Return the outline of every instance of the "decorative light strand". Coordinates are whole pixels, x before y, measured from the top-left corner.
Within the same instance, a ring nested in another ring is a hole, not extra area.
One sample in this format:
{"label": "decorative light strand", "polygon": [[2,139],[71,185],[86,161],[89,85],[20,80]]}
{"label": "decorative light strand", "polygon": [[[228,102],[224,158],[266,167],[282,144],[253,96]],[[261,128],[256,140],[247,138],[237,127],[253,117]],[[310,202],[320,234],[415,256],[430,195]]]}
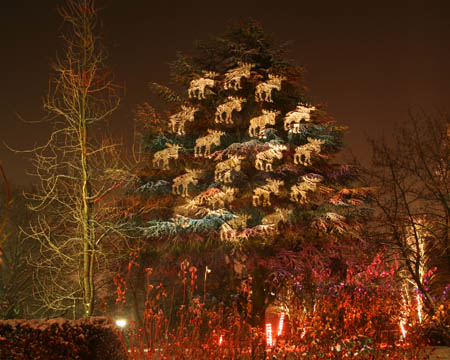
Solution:
{"label": "decorative light strand", "polygon": [[[399,325],[403,340],[406,341],[406,335],[407,333],[405,327],[406,319],[405,321],[405,316],[402,315],[400,319]],[[402,293],[402,299],[405,310],[407,305],[405,298]]]}
{"label": "decorative light strand", "polygon": [[281,335],[283,331],[284,322],[285,314],[283,313],[282,312],[279,320],[277,336],[281,336]]}
{"label": "decorative light strand", "polygon": [[405,321],[402,317],[402,319],[400,319],[400,324],[399,324],[402,336],[404,341],[406,340],[406,333],[407,333],[404,326],[405,325]]}
{"label": "decorative light strand", "polygon": [[420,324],[422,321],[422,302],[420,293],[418,292],[416,297],[417,303],[417,309],[418,317]]}
{"label": "decorative light strand", "polygon": [[272,328],[272,327],[271,323],[266,323],[266,342],[269,347],[272,347],[273,345]]}

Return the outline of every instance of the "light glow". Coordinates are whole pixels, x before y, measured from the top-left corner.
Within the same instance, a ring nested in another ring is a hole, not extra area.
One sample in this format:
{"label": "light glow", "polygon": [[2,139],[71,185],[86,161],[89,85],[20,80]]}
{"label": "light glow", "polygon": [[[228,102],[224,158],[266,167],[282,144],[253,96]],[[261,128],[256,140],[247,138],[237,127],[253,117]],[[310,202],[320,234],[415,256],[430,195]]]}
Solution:
{"label": "light glow", "polygon": [[285,314],[283,313],[282,312],[279,320],[277,336],[281,336],[283,330],[284,324],[284,322]]}
{"label": "light glow", "polygon": [[266,342],[269,347],[271,347],[273,346],[272,329],[271,323],[266,323]]}
{"label": "light glow", "polygon": [[220,335],[219,342],[219,346],[222,345],[223,341],[223,335]]}
{"label": "light glow", "polygon": [[[404,341],[406,341],[406,332],[407,334],[405,327],[405,317],[403,316],[401,316],[399,324],[400,330]],[[404,295],[402,293],[402,301],[405,308],[406,308],[407,303],[406,302]],[[405,290],[406,295],[408,295],[408,294]]]}
{"label": "light glow", "polygon": [[126,326],[127,324],[127,320],[125,319],[117,319],[115,322],[115,323],[117,326],[122,328]]}
{"label": "light glow", "polygon": [[417,311],[420,324],[422,321],[422,303],[420,293],[417,293],[416,299],[417,301]]}
{"label": "light glow", "polygon": [[404,326],[405,324],[404,320],[402,318],[400,321],[400,329],[402,334],[403,340],[406,340],[406,333],[407,333]]}

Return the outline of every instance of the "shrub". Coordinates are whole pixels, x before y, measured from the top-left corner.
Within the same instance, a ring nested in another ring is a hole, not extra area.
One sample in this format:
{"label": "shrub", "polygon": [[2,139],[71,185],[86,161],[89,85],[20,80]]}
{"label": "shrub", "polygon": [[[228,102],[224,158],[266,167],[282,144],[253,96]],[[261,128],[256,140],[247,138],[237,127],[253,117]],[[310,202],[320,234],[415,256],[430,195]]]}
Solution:
{"label": "shrub", "polygon": [[122,346],[116,335],[111,322],[105,318],[95,318],[83,319],[73,321],[59,318],[48,320],[8,320],[0,321],[0,358],[5,360],[14,359],[34,359],[57,360],[75,359],[104,360],[121,360],[126,357]]}

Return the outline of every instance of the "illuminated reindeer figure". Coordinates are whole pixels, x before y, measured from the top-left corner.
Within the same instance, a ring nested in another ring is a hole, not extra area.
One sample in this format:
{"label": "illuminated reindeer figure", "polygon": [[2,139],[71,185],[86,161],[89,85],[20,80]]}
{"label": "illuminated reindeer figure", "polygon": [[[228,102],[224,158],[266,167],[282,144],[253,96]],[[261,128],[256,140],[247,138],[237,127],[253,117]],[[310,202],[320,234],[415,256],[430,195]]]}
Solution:
{"label": "illuminated reindeer figure", "polygon": [[186,169],[186,173],[177,177],[173,179],[172,190],[172,194],[176,195],[180,195],[184,197],[188,196],[188,188],[189,184],[191,184],[195,185],[198,183],[198,179],[202,171],[200,170]]}
{"label": "illuminated reindeer figure", "polygon": [[214,209],[224,208],[226,203],[231,203],[235,198],[235,194],[237,193],[237,189],[224,186],[223,191],[217,188],[209,189],[205,191],[200,194],[194,199],[196,205],[206,205]]}
{"label": "illuminated reindeer figure", "polygon": [[279,91],[281,90],[281,82],[287,78],[278,76],[269,73],[269,79],[265,82],[260,83],[256,86],[255,97],[255,101],[260,101],[273,102],[272,97],[272,91],[275,89]]}
{"label": "illuminated reindeer figure", "polygon": [[319,154],[321,150],[321,146],[325,143],[323,140],[311,138],[307,137],[308,143],[297,147],[295,150],[294,159],[294,163],[303,165],[307,166],[311,165],[311,154],[315,153]]}
{"label": "illuminated reindeer figure", "polygon": [[239,241],[248,238],[242,230],[246,228],[248,220],[250,216],[246,214],[241,214],[236,216],[231,220],[229,222],[225,222],[221,225],[219,233],[220,233],[220,238],[222,241],[239,242]]}
{"label": "illuminated reindeer figure", "polygon": [[214,195],[209,199],[208,204],[210,206],[213,208],[224,208],[226,203],[231,203],[235,198],[235,194],[237,193],[237,189],[236,188],[232,188],[226,187],[224,185],[223,191]]}
{"label": "illuminated reindeer figure", "polygon": [[[220,137],[226,134],[222,131],[218,131],[210,129],[208,129],[208,135],[196,139],[196,144],[194,150],[194,156],[197,157],[201,156],[205,156],[205,157],[210,155],[211,147],[212,145],[219,146],[220,144]],[[204,154],[202,154],[202,149],[204,146],[205,150]]]}
{"label": "illuminated reindeer figure", "polygon": [[270,144],[271,148],[267,150],[260,152],[256,155],[255,168],[259,170],[268,172],[273,170],[272,164],[275,158],[281,160],[283,156],[283,152],[288,148],[284,145],[278,144],[274,145]]}
{"label": "illuminated reindeer figure", "polygon": [[250,229],[249,233],[249,237],[252,237],[252,235],[257,235],[262,236],[260,235],[267,236],[272,236],[277,234],[278,232],[274,224],[260,224]]}
{"label": "illuminated reindeer figure", "polygon": [[161,167],[161,162],[162,164],[162,169],[164,170],[168,170],[170,169],[169,164],[169,159],[178,159],[178,154],[179,150],[183,147],[181,145],[166,143],[166,148],[155,153],[153,159],[153,166],[156,167]]}
{"label": "illuminated reindeer figure", "polygon": [[310,117],[311,112],[316,111],[315,107],[306,107],[302,105],[297,105],[295,110],[287,113],[284,119],[284,130],[294,133],[300,133],[301,126],[303,124],[311,122],[311,115]]}
{"label": "illuminated reindeer figure", "polygon": [[204,72],[204,77],[199,77],[201,78],[194,79],[190,82],[190,86],[188,90],[188,94],[190,98],[195,98],[200,100],[205,98],[205,93],[206,87],[212,88],[215,86],[215,82],[214,78],[215,78],[220,74],[213,72]]}
{"label": "illuminated reindeer figure", "polygon": [[271,111],[263,109],[262,111],[262,115],[256,117],[250,118],[249,134],[252,138],[257,136],[261,138],[263,137],[263,131],[267,125],[275,125],[275,117],[281,113],[278,111]]}
{"label": "illuminated reindeer figure", "polygon": [[[267,184],[258,187],[253,190],[253,195],[252,202],[255,207],[260,205],[263,206],[271,206],[270,197],[271,193],[278,195],[280,191],[280,187],[284,185],[284,181],[280,180],[271,179],[267,179]],[[262,202],[260,201],[262,197]]]}
{"label": "illuminated reindeer figure", "polygon": [[181,107],[181,111],[170,116],[170,124],[172,132],[180,135],[184,135],[185,133],[185,125],[186,121],[193,122],[195,113],[198,109],[199,108],[182,105]]}
{"label": "illuminated reindeer figure", "polygon": [[242,156],[233,156],[228,159],[224,161],[217,163],[215,170],[215,181],[221,181],[225,183],[231,183],[231,170],[237,171],[241,171],[241,161],[246,157]]}
{"label": "illuminated reindeer figure", "polygon": [[210,188],[202,192],[193,199],[191,201],[193,206],[203,205],[207,205],[212,197],[222,192],[222,190],[218,188]]}
{"label": "illuminated reindeer figure", "polygon": [[228,70],[225,74],[224,90],[232,89],[237,90],[241,89],[241,78],[250,78],[251,74],[250,70],[253,66],[253,64],[238,62],[238,67]]}
{"label": "illuminated reindeer figure", "polygon": [[280,222],[288,222],[288,217],[293,211],[288,209],[283,209],[277,208],[275,212],[270,214],[266,216],[262,219],[262,224],[258,225],[251,229],[251,232],[257,235],[271,236],[275,235],[279,233],[278,226]]}
{"label": "illuminated reindeer figure", "polygon": [[303,181],[296,184],[291,187],[290,201],[297,202],[304,204],[308,202],[307,195],[308,192],[316,192],[318,189],[318,184],[323,180],[322,176],[310,176],[304,175],[306,176],[302,176]]}
{"label": "illuminated reindeer figure", "polygon": [[233,124],[232,117],[232,111],[238,111],[238,112],[242,111],[242,104],[246,102],[246,99],[229,96],[228,101],[218,106],[215,115],[215,123],[221,123],[223,122],[227,124]]}
{"label": "illuminated reindeer figure", "polygon": [[280,223],[287,223],[288,221],[288,217],[292,214],[292,210],[290,209],[280,208],[276,208],[275,212],[267,215],[263,218],[261,222],[263,225],[267,225],[272,224],[274,225],[277,230]]}

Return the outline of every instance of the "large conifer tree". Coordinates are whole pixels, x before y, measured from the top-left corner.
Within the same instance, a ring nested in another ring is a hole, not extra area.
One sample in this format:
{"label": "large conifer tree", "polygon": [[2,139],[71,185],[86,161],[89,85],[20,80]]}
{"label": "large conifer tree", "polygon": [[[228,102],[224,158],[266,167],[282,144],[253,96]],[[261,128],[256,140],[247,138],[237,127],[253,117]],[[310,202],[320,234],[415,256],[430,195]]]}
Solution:
{"label": "large conifer tree", "polygon": [[322,108],[309,100],[302,82],[302,69],[286,59],[284,49],[276,46],[257,23],[252,21],[233,28],[222,37],[198,43],[196,56],[180,55],[171,65],[171,74],[182,94],[161,85],[152,84],[153,89],[174,106],[166,121],[156,117],[145,117],[144,149],[151,155],[146,170],[141,172],[138,190],[142,193],[146,204],[140,227],[147,241],[147,247],[162,253],[198,256],[206,263],[213,258],[222,260],[237,277],[251,279],[250,318],[255,325],[262,320],[266,308],[287,281],[293,279],[312,284],[318,277],[332,275],[329,269],[345,270],[344,245],[355,241],[353,230],[357,223],[365,190],[351,188],[352,167],[331,162],[342,146],[344,128],[335,124]]}

